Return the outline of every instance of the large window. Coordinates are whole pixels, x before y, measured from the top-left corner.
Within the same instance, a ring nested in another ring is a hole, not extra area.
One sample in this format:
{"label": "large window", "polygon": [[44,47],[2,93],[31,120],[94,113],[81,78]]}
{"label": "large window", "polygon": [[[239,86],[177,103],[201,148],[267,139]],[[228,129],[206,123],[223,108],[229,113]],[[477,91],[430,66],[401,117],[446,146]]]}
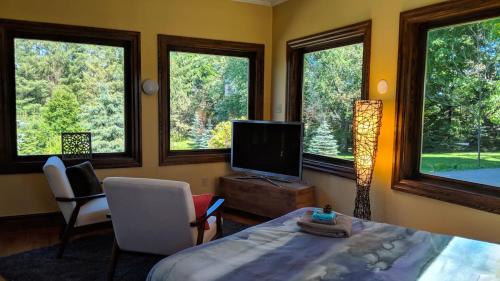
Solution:
{"label": "large window", "polygon": [[350,178],[354,177],[353,168],[352,129],[353,107],[355,101],[367,97],[367,87],[369,63],[370,33],[371,22],[364,22],[358,24],[294,40],[288,42],[288,77],[287,120],[304,122],[304,167],[330,172]]}
{"label": "large window", "polygon": [[48,156],[61,154],[61,133],[90,132],[92,140],[93,163],[97,168],[140,166],[139,126],[139,93],[138,89],[139,33],[131,32],[12,21],[0,21],[0,27],[4,41],[2,56],[2,75],[5,79],[2,88],[5,97],[1,110],[5,133],[0,141],[4,152],[2,162],[5,166],[1,171],[8,172],[40,171],[42,164]]}
{"label": "large window", "polygon": [[226,160],[231,143],[231,121],[241,119],[262,119],[262,83],[263,45],[229,42],[225,42],[202,39],[168,36],[159,35],[161,84],[160,105],[160,160],[161,164],[195,163]]}
{"label": "large window", "polygon": [[52,155],[61,153],[61,132],[92,132],[92,150],[96,153],[125,152],[124,110],[125,106],[124,47],[117,47],[19,38],[14,40],[15,70],[17,154],[21,156],[36,155]]}
{"label": "large window", "polygon": [[439,4],[403,13],[402,17],[398,96],[398,127],[396,153],[396,167],[393,188],[494,212],[500,213],[500,30],[499,3],[494,1],[458,1],[461,2]]}
{"label": "large window", "polygon": [[431,29],[427,32],[427,59],[425,79],[422,148],[420,172],[428,174],[500,187],[500,35],[500,17],[490,19]]}

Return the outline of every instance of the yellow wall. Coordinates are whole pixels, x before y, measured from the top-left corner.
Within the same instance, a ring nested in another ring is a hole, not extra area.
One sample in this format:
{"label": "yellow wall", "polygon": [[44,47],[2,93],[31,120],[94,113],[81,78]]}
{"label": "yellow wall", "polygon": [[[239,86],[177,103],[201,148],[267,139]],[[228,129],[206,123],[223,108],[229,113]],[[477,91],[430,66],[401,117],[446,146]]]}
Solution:
{"label": "yellow wall", "polygon": [[[14,19],[131,30],[141,32],[142,78],[157,79],[157,33],[266,44],[265,73],[264,111],[266,120],[270,118],[270,88],[272,32],[272,8],[235,2],[228,0],[74,0],[52,0],[48,1],[30,0],[0,0],[0,18]],[[230,172],[227,163],[221,163],[158,167],[158,126],[157,95],[149,96],[142,95],[142,119],[143,167],[139,168],[97,170],[98,175],[102,178],[108,176],[131,176],[176,179],[190,182],[193,193],[213,191],[217,178]],[[0,175],[0,217],[57,211],[56,204],[42,174]]]}
{"label": "yellow wall", "polygon": [[[397,71],[399,12],[439,2],[436,0],[290,0],[273,8],[273,71],[272,75],[273,105],[273,118],[279,120],[284,118],[286,71],[286,41],[292,39],[343,26],[366,20],[372,19],[372,40],[370,82],[370,98],[384,100],[384,113],[377,160],[372,187],[372,213],[375,220],[442,233],[452,234],[493,241],[500,242],[500,215],[485,212],[418,196],[394,191],[390,187],[393,156],[395,101],[395,90]],[[304,178],[316,186],[318,203],[331,202],[338,211],[352,214],[355,191],[355,182],[326,174],[305,170]],[[383,95],[377,94],[376,85],[380,79],[386,79],[389,84],[389,92]]]}

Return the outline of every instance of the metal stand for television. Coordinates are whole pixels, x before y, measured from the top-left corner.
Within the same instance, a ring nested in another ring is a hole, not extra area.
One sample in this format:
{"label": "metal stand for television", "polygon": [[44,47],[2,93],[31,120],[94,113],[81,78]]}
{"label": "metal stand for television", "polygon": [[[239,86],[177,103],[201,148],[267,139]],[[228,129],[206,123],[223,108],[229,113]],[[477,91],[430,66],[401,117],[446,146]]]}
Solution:
{"label": "metal stand for television", "polygon": [[249,175],[245,176],[238,177],[235,179],[256,179],[266,181],[277,187],[282,187],[282,186],[275,182],[279,182],[292,183],[292,181],[288,180],[281,179],[264,176],[256,175]]}

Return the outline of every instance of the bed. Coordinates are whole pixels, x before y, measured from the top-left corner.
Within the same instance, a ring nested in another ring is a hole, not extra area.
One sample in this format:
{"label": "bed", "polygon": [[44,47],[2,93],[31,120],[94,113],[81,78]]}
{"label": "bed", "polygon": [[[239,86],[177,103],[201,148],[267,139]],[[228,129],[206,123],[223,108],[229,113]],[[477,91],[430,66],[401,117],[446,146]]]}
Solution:
{"label": "bed", "polygon": [[187,249],[162,260],[153,267],[148,276],[147,281],[158,281],[233,280],[237,281],[256,280],[387,280],[402,281],[409,280],[464,281],[474,280],[481,281],[500,280],[500,245],[458,237],[437,234],[381,223],[353,219],[352,235],[348,238],[333,238],[317,236],[300,232],[296,222],[308,208],[303,208],[271,221],[250,228],[230,236],[199,246]]}

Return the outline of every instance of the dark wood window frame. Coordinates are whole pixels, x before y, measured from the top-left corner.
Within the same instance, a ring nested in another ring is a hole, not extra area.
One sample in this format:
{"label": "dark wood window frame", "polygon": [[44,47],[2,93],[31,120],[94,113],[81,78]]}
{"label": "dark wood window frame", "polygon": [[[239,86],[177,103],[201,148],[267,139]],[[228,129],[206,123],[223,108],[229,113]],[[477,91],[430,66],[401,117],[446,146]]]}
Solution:
{"label": "dark wood window frame", "polygon": [[[140,107],[140,33],[136,32],[56,24],[0,19],[0,114],[2,121],[0,121],[0,174],[42,172],[42,167],[48,156],[17,156],[16,118],[15,105],[16,99],[14,57],[14,38],[20,38],[46,40],[123,47],[125,51],[125,153],[94,153],[91,162],[95,168],[109,168],[138,167],[142,165],[141,150]],[[76,161],[67,161],[68,166],[77,163]]]}
{"label": "dark wood window frame", "polygon": [[[302,114],[303,59],[305,53],[329,49],[359,43],[363,43],[362,91],[361,96],[362,99],[367,99],[369,94],[369,80],[370,60],[371,38],[371,20],[363,22],[292,40],[287,41],[287,72],[286,105],[286,115],[285,117],[287,121],[300,121]],[[303,167],[314,170],[325,172],[355,180],[354,166],[353,161],[346,160],[304,153]]]}
{"label": "dark wood window frame", "polygon": [[158,35],[158,46],[159,58],[158,65],[160,89],[159,94],[159,166],[169,165],[186,164],[229,161],[230,149],[178,150],[174,151],[170,150],[170,73],[169,68],[171,51],[179,51],[203,54],[222,55],[229,56],[244,57],[249,59],[249,86],[248,109],[248,118],[251,120],[262,120],[263,116],[263,96],[264,62],[264,44],[258,44],[216,40],[166,35]]}
{"label": "dark wood window frame", "polygon": [[439,177],[420,173],[420,156],[424,86],[426,47],[426,37],[428,29],[488,18],[500,15],[500,2],[493,0],[461,0],[459,1],[449,1],[401,13],[400,22],[397,95],[396,102],[396,131],[394,152],[395,156],[392,183],[393,189],[495,213],[500,214],[500,189],[485,185]]}

